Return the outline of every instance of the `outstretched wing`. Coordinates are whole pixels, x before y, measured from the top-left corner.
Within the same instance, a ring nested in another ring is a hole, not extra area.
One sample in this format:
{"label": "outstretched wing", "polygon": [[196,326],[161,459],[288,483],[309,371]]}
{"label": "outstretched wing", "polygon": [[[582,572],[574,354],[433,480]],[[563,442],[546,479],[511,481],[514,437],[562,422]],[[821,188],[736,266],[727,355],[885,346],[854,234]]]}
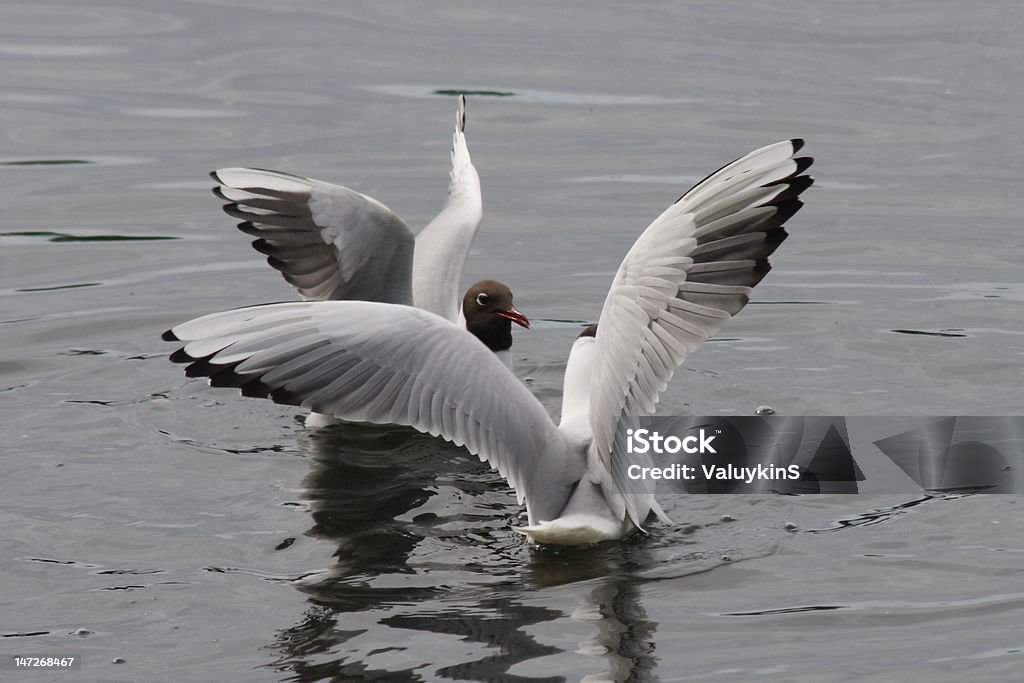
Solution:
{"label": "outstretched wing", "polygon": [[479,176],[471,161],[465,136],[465,97],[460,95],[453,138],[451,177],[447,199],[442,210],[417,237],[413,265],[413,292],[416,306],[435,313],[453,322],[457,321],[462,292],[460,284],[463,269],[473,240],[482,219],[482,200]]}
{"label": "outstretched wing", "polygon": [[[812,164],[812,158],[793,158],[804,142],[798,138],[761,148],[731,163],[702,180],[665,211],[642,233],[623,261],[614,278],[599,319],[588,416],[594,440],[591,452],[609,472],[615,425],[621,415],[651,414],[674,372],[686,357],[717,331],[747,303],[751,290],[769,271],[768,257],[788,235],[782,225],[803,205],[798,196],[814,182],[802,173]],[[639,524],[628,500],[612,496],[610,480],[605,483],[609,500],[623,501],[627,513]]]}
{"label": "outstretched wing", "polygon": [[526,501],[530,512],[548,520],[559,513],[585,464],[581,455],[573,462],[562,436],[541,404],[486,346],[466,331],[433,314],[406,306],[357,301],[301,302],[256,306],[212,314],[178,325],[164,335],[165,340],[187,342],[171,356],[171,361],[187,363],[186,376],[207,376],[212,386],[240,387],[243,395],[269,398],[279,403],[301,406],[349,421],[406,425],[462,445],[497,469]]}
{"label": "outstretched wing", "polygon": [[410,277],[414,245],[413,235],[402,219],[377,200],[345,187],[276,171],[248,168],[225,168],[210,173],[219,184],[213,192],[227,202],[223,208],[227,214],[241,220],[239,229],[258,238],[252,244],[305,300],[350,299],[410,304],[412,300]]}

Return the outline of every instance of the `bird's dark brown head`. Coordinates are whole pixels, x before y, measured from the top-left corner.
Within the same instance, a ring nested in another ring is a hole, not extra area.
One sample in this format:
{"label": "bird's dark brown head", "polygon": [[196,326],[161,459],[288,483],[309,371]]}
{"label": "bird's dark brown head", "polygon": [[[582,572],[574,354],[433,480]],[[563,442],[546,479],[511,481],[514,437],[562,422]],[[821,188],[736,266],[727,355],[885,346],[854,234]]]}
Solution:
{"label": "bird's dark brown head", "polygon": [[530,326],[529,319],[513,307],[513,296],[511,290],[502,283],[491,280],[483,280],[472,285],[463,298],[462,311],[466,321],[466,328],[493,351],[504,351],[512,346],[511,325],[512,321],[528,330]]}

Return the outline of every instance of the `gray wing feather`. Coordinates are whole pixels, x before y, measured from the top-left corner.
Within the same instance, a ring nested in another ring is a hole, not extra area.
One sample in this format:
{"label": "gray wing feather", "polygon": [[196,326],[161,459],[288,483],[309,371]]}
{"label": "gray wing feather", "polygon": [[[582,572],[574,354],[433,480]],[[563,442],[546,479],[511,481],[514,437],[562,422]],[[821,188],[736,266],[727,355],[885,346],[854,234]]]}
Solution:
{"label": "gray wing feather", "polygon": [[402,219],[378,201],[348,188],[281,172],[247,168],[226,168],[210,174],[219,184],[213,192],[227,202],[223,208],[228,215],[240,220],[239,229],[258,238],[253,244],[305,300],[350,299],[412,304],[411,277],[414,243],[413,235]]}

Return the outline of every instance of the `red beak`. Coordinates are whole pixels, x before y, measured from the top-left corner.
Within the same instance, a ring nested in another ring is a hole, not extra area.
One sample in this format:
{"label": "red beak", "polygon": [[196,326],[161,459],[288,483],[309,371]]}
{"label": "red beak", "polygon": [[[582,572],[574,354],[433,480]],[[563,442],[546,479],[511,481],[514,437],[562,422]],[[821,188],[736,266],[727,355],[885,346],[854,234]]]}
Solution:
{"label": "red beak", "polygon": [[527,329],[530,329],[530,323],[527,317],[514,308],[507,310],[501,310],[495,311],[496,314],[510,320]]}

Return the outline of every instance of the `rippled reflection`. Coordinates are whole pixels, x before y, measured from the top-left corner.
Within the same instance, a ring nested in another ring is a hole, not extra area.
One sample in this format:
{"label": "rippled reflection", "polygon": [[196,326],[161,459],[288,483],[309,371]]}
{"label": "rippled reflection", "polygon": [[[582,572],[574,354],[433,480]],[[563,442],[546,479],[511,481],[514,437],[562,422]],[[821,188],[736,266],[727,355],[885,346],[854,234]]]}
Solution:
{"label": "rippled reflection", "polygon": [[[298,682],[329,679],[409,681],[435,679],[560,681],[569,668],[593,660],[592,671],[580,671],[583,680],[646,680],[654,670],[654,623],[647,618],[639,596],[637,574],[654,564],[642,535],[623,543],[587,548],[530,548],[512,527],[521,523],[521,509],[502,479],[463,450],[407,429],[344,425],[309,435],[302,444],[313,463],[302,492],[314,523],[307,533],[336,545],[333,564],[294,582],[311,604],[302,621],[281,631],[272,647],[278,658],[272,666]],[[583,637],[570,648],[555,645],[567,619],[581,626]],[[579,592],[563,591],[569,584],[579,584]],[[519,672],[522,663],[536,675]]]}

